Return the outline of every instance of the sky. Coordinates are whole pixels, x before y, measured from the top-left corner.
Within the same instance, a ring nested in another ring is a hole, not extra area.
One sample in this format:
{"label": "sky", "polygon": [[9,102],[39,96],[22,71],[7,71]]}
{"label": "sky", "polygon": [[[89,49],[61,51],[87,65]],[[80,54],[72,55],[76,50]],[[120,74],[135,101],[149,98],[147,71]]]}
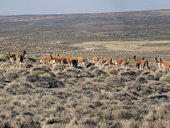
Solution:
{"label": "sky", "polygon": [[92,13],[111,12],[116,12],[135,11],[145,10],[160,9],[170,9],[170,0],[0,0],[0,15],[15,15],[34,14],[61,14],[80,13]]}

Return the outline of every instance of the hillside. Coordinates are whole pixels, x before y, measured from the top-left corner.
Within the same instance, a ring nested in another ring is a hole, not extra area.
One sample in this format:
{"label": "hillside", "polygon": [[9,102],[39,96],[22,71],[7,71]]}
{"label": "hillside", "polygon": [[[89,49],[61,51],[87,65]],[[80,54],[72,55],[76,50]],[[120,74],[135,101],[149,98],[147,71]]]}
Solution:
{"label": "hillside", "polygon": [[58,42],[58,41],[70,43],[76,42],[76,43],[84,41],[93,41],[122,40],[170,40],[170,10],[152,10],[150,11],[127,12],[113,13],[87,14],[76,14],[54,15],[31,15],[9,16],[0,16],[0,41],[11,42]]}

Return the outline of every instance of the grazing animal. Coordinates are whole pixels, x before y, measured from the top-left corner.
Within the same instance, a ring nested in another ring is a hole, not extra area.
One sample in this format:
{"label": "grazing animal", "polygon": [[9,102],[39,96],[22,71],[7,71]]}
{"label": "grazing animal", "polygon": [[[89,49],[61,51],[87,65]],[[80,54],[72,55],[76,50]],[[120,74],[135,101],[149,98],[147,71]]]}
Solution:
{"label": "grazing animal", "polygon": [[68,65],[74,67],[78,67],[78,62],[77,58],[70,57],[66,57],[65,59],[64,57],[64,60],[67,64],[68,62]]}
{"label": "grazing animal", "polygon": [[62,64],[63,65],[67,63],[67,62],[66,58],[58,56],[57,56],[53,58],[52,63],[55,64]]}
{"label": "grazing animal", "polygon": [[81,64],[79,65],[84,67],[85,66],[86,58],[80,57],[75,58],[77,59],[78,63],[79,64]]}
{"label": "grazing animal", "polygon": [[63,58],[61,57],[55,56],[57,57],[53,57],[52,63],[55,64],[63,64]]}
{"label": "grazing animal", "polygon": [[107,63],[109,67],[112,63],[112,58],[110,57],[106,57],[105,59],[106,65]]}
{"label": "grazing animal", "polygon": [[99,58],[97,62],[97,67],[102,68],[105,61],[103,60],[105,59]]}
{"label": "grazing animal", "polygon": [[72,59],[71,62],[72,66],[76,68],[78,67],[78,63],[77,59]]}
{"label": "grazing animal", "polygon": [[66,57],[65,59],[69,66],[72,66],[72,60],[75,58],[70,57]]}
{"label": "grazing animal", "polygon": [[159,70],[163,69],[163,68],[161,64],[160,59],[159,61],[157,57],[155,57],[155,60]]}
{"label": "grazing animal", "polygon": [[16,54],[11,54],[9,51],[8,56],[8,57],[11,63],[17,62],[16,61]]}
{"label": "grazing animal", "polygon": [[91,63],[97,66],[98,58],[96,57],[92,57],[90,60]]}
{"label": "grazing animal", "polygon": [[21,68],[21,66],[24,60],[26,54],[26,50],[23,50],[23,54],[22,55],[17,52],[16,54],[11,54],[10,51],[8,55],[9,55],[10,62],[12,63],[16,62]]}
{"label": "grazing animal", "polygon": [[40,63],[45,64],[47,63],[50,67],[51,66],[55,63],[53,63],[53,58],[51,53],[49,54],[43,55],[40,59]]}
{"label": "grazing animal", "polygon": [[120,66],[120,65],[124,67],[127,67],[129,63],[129,61],[127,59],[120,57],[116,59],[114,63],[116,66]]}
{"label": "grazing animal", "polygon": [[148,64],[148,60],[143,57],[141,59],[137,59],[135,55],[133,58],[134,62],[136,68],[144,70],[145,67],[149,68]]}
{"label": "grazing animal", "polygon": [[52,63],[55,64],[62,64],[62,65],[66,63],[67,63],[66,58],[65,58],[61,56],[60,55],[58,52],[57,56],[53,57]]}
{"label": "grazing animal", "polygon": [[158,63],[158,67],[159,69],[163,69],[167,72],[170,71],[170,61],[162,61],[161,57],[158,61],[157,57],[155,58],[157,65]]}

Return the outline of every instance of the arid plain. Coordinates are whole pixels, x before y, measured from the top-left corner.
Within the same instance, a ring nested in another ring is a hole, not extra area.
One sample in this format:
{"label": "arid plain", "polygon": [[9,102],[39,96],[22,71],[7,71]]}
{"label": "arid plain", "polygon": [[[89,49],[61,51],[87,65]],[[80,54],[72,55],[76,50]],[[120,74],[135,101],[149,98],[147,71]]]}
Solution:
{"label": "arid plain", "polygon": [[[170,73],[163,70],[159,70],[154,57],[162,58],[163,61],[170,61],[170,10],[156,10],[154,11],[128,12],[119,13],[93,14],[58,15],[22,16],[0,16],[0,128],[170,128]],[[57,64],[50,66],[38,63],[42,55],[50,53],[55,57],[59,52],[62,57],[82,57],[86,58],[97,57],[101,58],[110,57],[113,59],[113,63],[99,68],[94,65],[88,66],[86,64],[82,67],[76,68],[65,65]],[[13,54],[17,52],[21,54],[24,49],[27,53],[21,67],[14,63],[12,65],[8,57],[8,52]],[[135,67],[132,57],[137,55],[137,58],[146,57],[149,63],[149,69],[140,70]],[[118,57],[128,58],[129,64],[127,68],[115,65],[114,61]]]}

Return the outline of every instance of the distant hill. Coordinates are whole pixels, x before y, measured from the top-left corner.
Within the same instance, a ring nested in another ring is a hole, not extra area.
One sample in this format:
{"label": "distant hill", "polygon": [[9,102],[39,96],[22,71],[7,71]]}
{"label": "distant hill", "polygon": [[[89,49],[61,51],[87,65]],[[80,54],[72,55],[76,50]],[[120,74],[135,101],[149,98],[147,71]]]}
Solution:
{"label": "distant hill", "polygon": [[9,16],[0,16],[0,41],[4,40],[8,42],[8,41],[17,42],[15,41],[26,42],[24,41],[33,42],[51,42],[59,40],[60,41],[70,43],[75,42],[103,40],[170,40],[170,10],[150,10],[148,11],[125,12],[115,13],[110,13],[88,14],[75,14],[53,15],[31,15]]}

